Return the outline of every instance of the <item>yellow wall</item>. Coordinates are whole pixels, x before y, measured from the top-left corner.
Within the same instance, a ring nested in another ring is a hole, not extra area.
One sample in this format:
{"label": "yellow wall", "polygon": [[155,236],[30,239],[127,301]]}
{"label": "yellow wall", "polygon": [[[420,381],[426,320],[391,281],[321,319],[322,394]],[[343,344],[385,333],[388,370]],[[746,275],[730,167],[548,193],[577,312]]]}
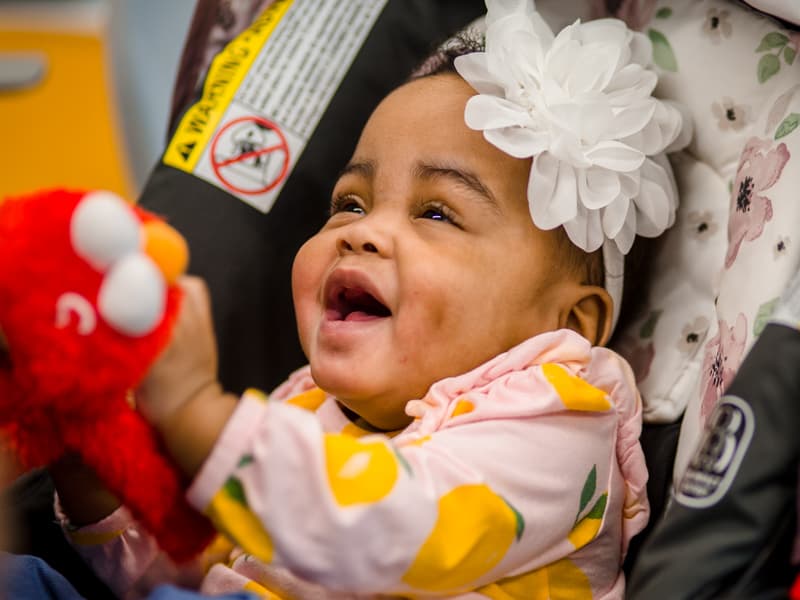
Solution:
{"label": "yellow wall", "polygon": [[112,89],[102,33],[30,29],[3,20],[0,13],[0,69],[5,53],[22,51],[44,53],[48,64],[43,79],[33,87],[16,91],[0,91],[0,197],[47,187],[99,188],[112,190],[131,200],[133,187],[112,97]]}

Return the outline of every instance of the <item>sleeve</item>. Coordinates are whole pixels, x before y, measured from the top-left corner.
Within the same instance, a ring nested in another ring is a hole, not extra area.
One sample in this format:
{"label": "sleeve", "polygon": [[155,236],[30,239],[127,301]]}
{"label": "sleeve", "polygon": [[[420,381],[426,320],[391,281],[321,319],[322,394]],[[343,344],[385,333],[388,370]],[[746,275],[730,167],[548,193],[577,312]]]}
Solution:
{"label": "sleeve", "polygon": [[559,561],[592,541],[602,527],[617,528],[616,546],[609,551],[614,580],[619,567],[622,503],[617,494],[609,495],[619,476],[616,457],[616,412],[607,394],[568,374],[563,368],[553,364],[552,378],[539,366],[454,397],[442,414],[425,416],[393,440],[381,435],[357,437],[323,431],[315,415],[285,403],[269,402],[259,392],[247,391],[189,492],[189,499],[249,554],[333,589],[363,593],[451,593],[467,590]]}
{"label": "sleeve", "polygon": [[206,554],[195,562],[177,566],[159,549],[153,537],[134,520],[127,509],[122,507],[101,521],[79,528],[71,527],[56,498],[55,513],[69,542],[100,579],[108,585],[116,596],[125,599],[144,598],[157,584],[170,583],[197,588],[202,577]]}

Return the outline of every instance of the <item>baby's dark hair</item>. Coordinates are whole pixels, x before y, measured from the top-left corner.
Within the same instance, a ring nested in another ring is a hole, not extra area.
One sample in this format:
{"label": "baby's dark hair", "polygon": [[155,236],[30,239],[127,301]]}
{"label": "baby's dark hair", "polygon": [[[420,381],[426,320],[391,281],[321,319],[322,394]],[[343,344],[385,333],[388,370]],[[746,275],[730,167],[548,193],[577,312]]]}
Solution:
{"label": "baby's dark hair", "polygon": [[[614,334],[623,332],[628,324],[634,321],[645,307],[650,260],[658,240],[644,238],[637,236],[632,248],[625,258],[623,291],[618,322]],[[466,54],[485,51],[485,39],[483,35],[468,28],[437,47],[423,63],[411,73],[410,80],[447,74],[458,75],[455,65],[455,59]],[[605,272],[601,248],[593,252],[587,252],[572,243],[562,226],[557,229],[560,254],[563,258],[565,267],[580,276],[582,283],[603,287],[605,282]]]}

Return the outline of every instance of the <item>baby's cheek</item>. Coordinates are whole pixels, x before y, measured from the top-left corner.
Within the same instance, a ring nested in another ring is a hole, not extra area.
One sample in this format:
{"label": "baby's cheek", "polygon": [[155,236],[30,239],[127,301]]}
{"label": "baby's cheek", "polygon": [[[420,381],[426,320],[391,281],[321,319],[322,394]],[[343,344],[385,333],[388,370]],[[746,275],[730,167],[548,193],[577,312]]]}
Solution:
{"label": "baby's cheek", "polygon": [[308,284],[308,280],[305,274],[299,273],[297,269],[293,270],[292,284],[294,308],[297,329],[302,348],[307,355],[311,337],[313,332],[313,326],[316,303],[314,298],[313,287]]}

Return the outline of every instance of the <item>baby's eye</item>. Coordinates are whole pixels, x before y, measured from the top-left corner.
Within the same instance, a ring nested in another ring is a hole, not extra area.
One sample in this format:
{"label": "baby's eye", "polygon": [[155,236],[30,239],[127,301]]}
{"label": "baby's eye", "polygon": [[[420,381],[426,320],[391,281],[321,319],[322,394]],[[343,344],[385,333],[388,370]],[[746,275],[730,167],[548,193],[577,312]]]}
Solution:
{"label": "baby's eye", "polygon": [[436,203],[426,205],[420,210],[419,215],[420,218],[433,220],[451,224],[458,226],[458,220],[456,215],[452,209],[445,205]]}
{"label": "baby's eye", "polygon": [[347,195],[336,196],[331,200],[330,209],[330,216],[344,212],[349,212],[357,214],[364,214],[365,212],[364,208],[355,196]]}

